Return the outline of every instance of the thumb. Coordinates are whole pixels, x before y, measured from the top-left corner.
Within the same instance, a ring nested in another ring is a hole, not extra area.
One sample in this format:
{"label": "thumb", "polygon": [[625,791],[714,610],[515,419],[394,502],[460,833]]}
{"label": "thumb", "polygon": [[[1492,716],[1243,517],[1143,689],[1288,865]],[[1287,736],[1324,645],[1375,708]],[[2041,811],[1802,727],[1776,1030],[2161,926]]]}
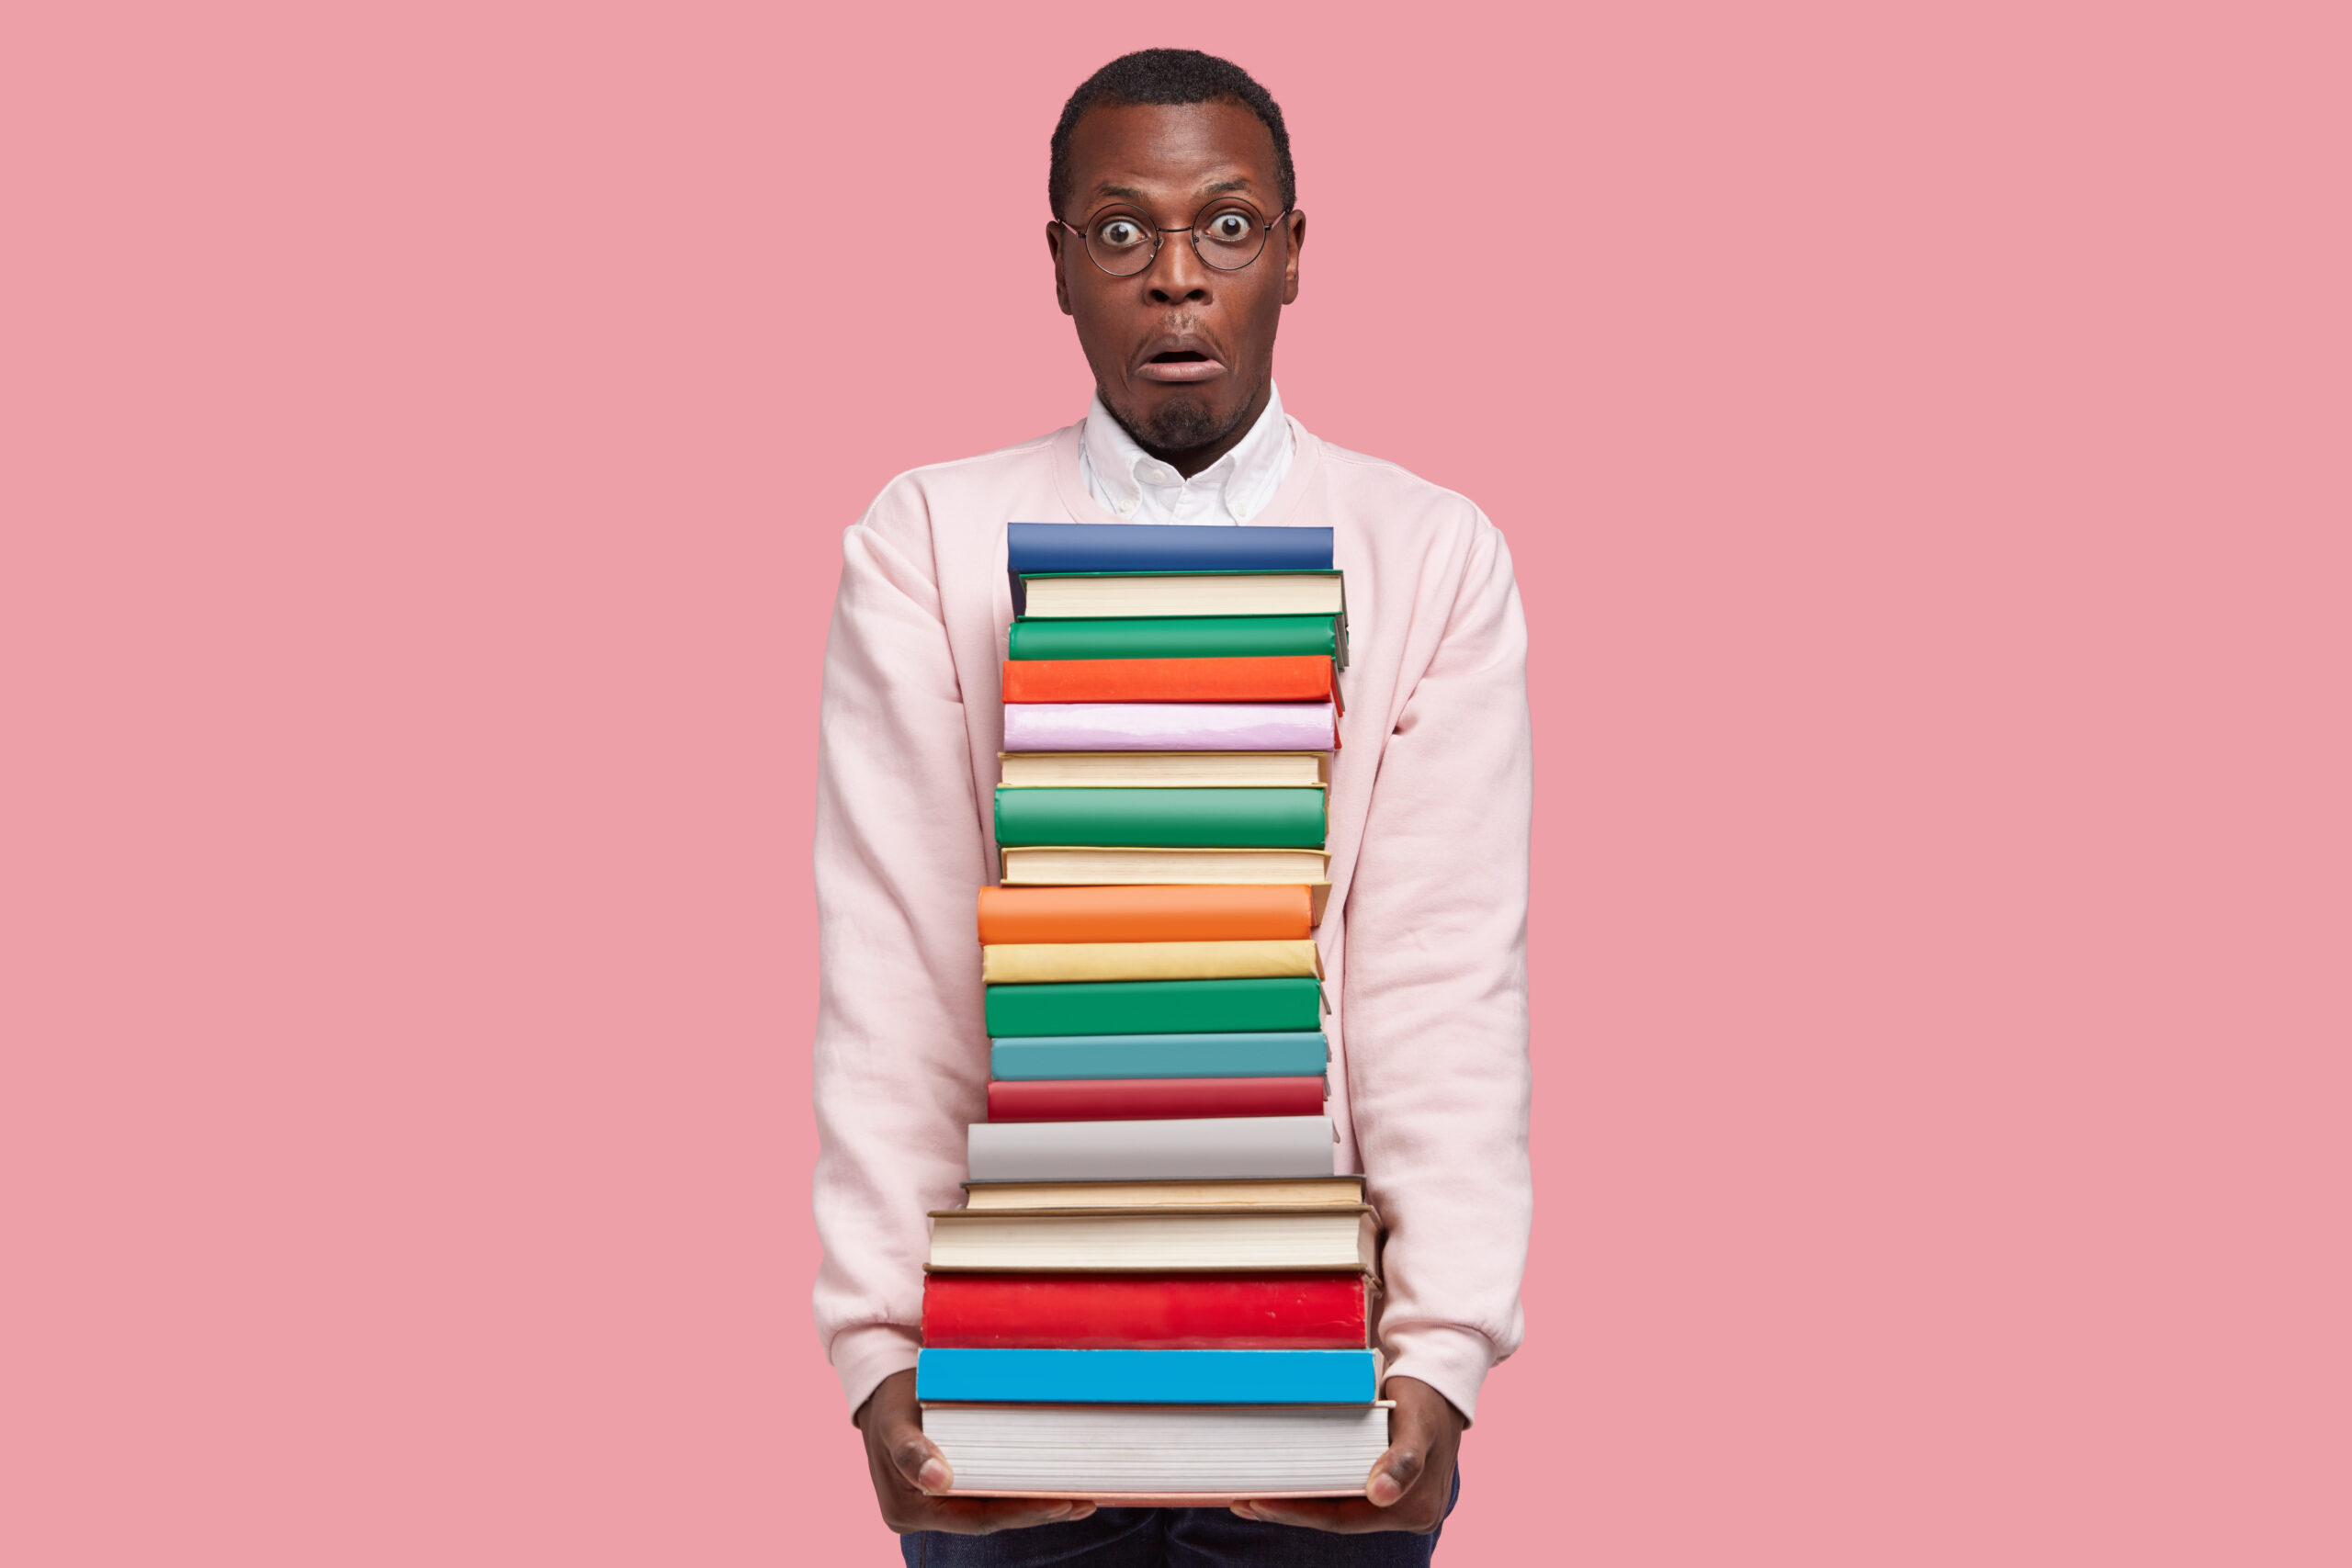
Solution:
{"label": "thumb", "polygon": [[953,1485],[953,1471],[939,1450],[914,1422],[898,1425],[888,1436],[888,1449],[895,1467],[907,1483],[926,1494],[934,1495],[947,1491]]}
{"label": "thumb", "polygon": [[1366,1488],[1367,1499],[1375,1506],[1385,1508],[1396,1504],[1421,1477],[1426,1466],[1426,1446],[1408,1435],[1383,1453],[1373,1468]]}

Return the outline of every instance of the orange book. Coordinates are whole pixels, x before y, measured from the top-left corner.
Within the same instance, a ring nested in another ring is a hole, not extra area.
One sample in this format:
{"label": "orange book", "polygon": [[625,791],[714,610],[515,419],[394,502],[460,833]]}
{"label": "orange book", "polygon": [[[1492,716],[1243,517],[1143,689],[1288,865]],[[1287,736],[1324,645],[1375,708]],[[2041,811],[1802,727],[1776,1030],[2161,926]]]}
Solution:
{"label": "orange book", "polygon": [[1036,660],[1008,660],[1003,663],[1002,698],[1006,703],[1340,701],[1332,660],[1320,655]]}
{"label": "orange book", "polygon": [[1194,942],[1302,939],[1309,936],[1313,916],[1311,890],[1301,886],[1092,886],[1044,887],[982,887],[978,893],[978,934],[983,944]]}

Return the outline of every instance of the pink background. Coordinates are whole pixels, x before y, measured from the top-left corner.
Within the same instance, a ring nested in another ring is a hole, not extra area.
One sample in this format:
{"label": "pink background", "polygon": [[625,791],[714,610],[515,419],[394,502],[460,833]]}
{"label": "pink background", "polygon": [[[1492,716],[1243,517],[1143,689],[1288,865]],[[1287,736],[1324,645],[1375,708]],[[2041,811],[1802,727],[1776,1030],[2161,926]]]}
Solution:
{"label": "pink background", "polygon": [[12,6],[0,25],[0,1558],[19,1564],[895,1562],[809,1323],[810,783],[819,658],[842,529],[894,471],[1015,441],[1077,417],[1088,383],[1043,262],[1045,140],[1062,96],[1118,50],[1186,41],[1241,58],[1292,115],[1312,241],[1279,364],[1288,406],[1317,432],[1470,492],[1510,534],[1534,624],[1541,790],[1535,942],[1540,1216],[1526,1350],[1492,1379],[1442,1561],[1631,1564],[2341,1563],[2352,1556],[2346,1257],[2347,841],[2347,114],[2341,6],[1218,6],[1207,24],[1123,7],[92,4]]}

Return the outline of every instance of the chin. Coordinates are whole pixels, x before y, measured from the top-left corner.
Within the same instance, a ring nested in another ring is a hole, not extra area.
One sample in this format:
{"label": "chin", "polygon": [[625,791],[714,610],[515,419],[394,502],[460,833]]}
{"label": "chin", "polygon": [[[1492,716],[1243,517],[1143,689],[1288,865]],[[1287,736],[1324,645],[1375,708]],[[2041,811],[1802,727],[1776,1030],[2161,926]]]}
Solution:
{"label": "chin", "polygon": [[1218,408],[1204,396],[1187,393],[1164,399],[1129,417],[1121,410],[1123,420],[1142,444],[1165,451],[1184,451],[1219,440],[1233,430],[1248,402],[1245,399],[1230,409]]}

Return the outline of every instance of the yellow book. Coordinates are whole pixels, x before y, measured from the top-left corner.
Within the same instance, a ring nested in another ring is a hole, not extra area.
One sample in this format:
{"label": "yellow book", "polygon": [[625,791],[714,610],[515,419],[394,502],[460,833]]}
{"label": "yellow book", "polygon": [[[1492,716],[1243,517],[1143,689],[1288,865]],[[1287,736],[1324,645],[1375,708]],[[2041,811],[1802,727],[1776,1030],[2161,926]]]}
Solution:
{"label": "yellow book", "polygon": [[1174,980],[1246,977],[1323,977],[1317,945],[1311,939],[1142,942],[989,944],[983,947],[983,980],[989,984],[1130,980]]}

